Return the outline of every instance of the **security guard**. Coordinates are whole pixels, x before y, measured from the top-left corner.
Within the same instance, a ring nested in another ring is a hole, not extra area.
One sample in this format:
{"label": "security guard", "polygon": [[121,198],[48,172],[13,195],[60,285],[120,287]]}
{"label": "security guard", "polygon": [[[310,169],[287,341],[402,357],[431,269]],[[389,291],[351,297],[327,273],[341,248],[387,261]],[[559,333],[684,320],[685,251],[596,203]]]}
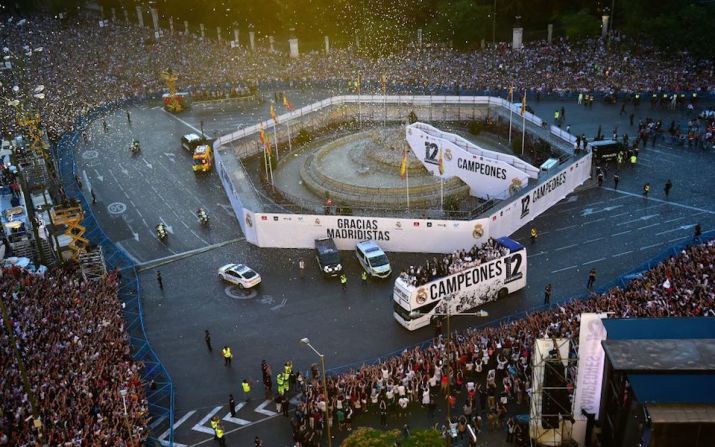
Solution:
{"label": "security guard", "polygon": [[532,227],[530,231],[531,242],[532,244],[535,243],[536,239],[538,236],[537,229],[534,227]]}
{"label": "security guard", "polygon": [[560,114],[559,110],[556,110],[554,113],[554,121],[557,122],[559,121]]}
{"label": "security guard", "polygon": [[215,430],[216,434],[217,439],[218,437],[219,442],[219,446],[224,447],[226,446],[224,435],[224,431],[223,427],[219,424]]}
{"label": "security guard", "polygon": [[632,166],[635,166],[637,162],[637,157],[635,153],[636,152],[633,152],[630,157],[630,162]]}
{"label": "security guard", "polygon": [[646,199],[648,196],[648,194],[650,189],[650,185],[649,183],[645,183],[643,186],[643,195]]}
{"label": "security guard", "polygon": [[693,92],[692,95],[691,99],[691,103],[694,104],[697,102],[697,92]]}
{"label": "security guard", "polygon": [[224,360],[224,366],[231,366],[232,356],[231,349],[226,345],[222,348],[222,352]]}
{"label": "security guard", "polygon": [[220,423],[220,421],[218,417],[217,416],[213,416],[210,422],[211,427],[214,431],[214,438],[215,440],[218,439],[217,434],[217,429]]}
{"label": "security guard", "polygon": [[250,393],[251,389],[250,384],[247,379],[244,378],[242,384],[242,388],[244,395],[244,399],[246,402],[250,401]]}
{"label": "security guard", "polygon": [[361,273],[361,278],[362,284],[363,286],[367,285],[367,273],[364,269]]}
{"label": "security guard", "polygon": [[347,285],[347,277],[345,273],[342,273],[340,277],[340,282],[343,290],[345,290]]}
{"label": "security guard", "polygon": [[617,161],[618,165],[621,165],[623,161],[623,151],[619,151],[619,153],[617,155]]}

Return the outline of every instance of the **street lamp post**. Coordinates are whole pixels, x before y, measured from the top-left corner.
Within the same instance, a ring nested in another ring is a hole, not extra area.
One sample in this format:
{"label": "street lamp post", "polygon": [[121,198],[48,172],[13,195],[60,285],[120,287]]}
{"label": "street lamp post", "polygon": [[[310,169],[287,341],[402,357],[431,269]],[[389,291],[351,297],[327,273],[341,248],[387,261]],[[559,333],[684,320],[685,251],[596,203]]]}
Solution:
{"label": "street lamp post", "polygon": [[[447,385],[447,415],[448,429],[451,422],[451,406],[449,399],[451,396],[451,389],[450,380],[452,373],[452,365],[450,359],[449,352],[451,341],[451,320],[452,312],[450,302],[455,296],[451,296],[445,299],[446,304],[446,312],[437,312],[430,314],[433,316],[446,316],[447,320],[447,336],[446,343],[447,363],[447,372],[448,376]],[[488,312],[483,310],[476,312],[461,312],[455,315],[465,316],[488,317]],[[410,317],[417,317],[427,315],[417,311],[410,312]],[[447,437],[447,445],[451,446],[451,430]]]}
{"label": "street lamp post", "polygon": [[128,419],[128,415],[126,403],[127,390],[125,389],[120,389],[119,392],[122,398],[123,406],[124,411],[123,416],[125,424],[129,438],[130,446],[132,442],[133,444],[133,436],[129,423]]}
{"label": "street lamp post", "polygon": [[328,447],[332,447],[332,441],[330,421],[330,403],[328,390],[326,381],[326,377],[324,355],[321,353],[314,347],[310,344],[310,340],[306,337],[301,339],[300,342],[306,345],[316,353],[319,357],[321,362],[322,376],[322,385],[325,393],[326,413],[326,425],[327,431]]}

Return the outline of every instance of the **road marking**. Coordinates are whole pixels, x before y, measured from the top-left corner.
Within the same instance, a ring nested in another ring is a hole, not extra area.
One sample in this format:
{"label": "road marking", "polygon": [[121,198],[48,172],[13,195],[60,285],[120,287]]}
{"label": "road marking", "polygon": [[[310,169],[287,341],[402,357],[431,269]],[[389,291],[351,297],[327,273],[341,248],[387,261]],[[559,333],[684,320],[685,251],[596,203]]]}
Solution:
{"label": "road marking", "polygon": [[149,169],[153,169],[153,165],[150,163],[144,158],[142,158],[142,159],[145,164]]}
{"label": "road marking", "polygon": [[556,248],[555,251],[558,251],[574,247],[578,245],[579,244],[570,244],[572,245],[563,246],[565,247]]}
{"label": "road marking", "polygon": [[285,298],[283,298],[282,302],[279,304],[270,308],[272,309],[270,310],[275,311],[285,306],[287,302],[287,299]]}
{"label": "road marking", "polygon": [[208,243],[209,242],[204,239],[192,229],[190,230],[193,235],[203,242],[203,243],[208,244]]}
{"label": "road marking", "polygon": [[534,254],[529,255],[526,257],[531,258],[545,254],[549,253],[547,252],[541,251],[541,252]]}
{"label": "road marking", "polygon": [[89,191],[92,191],[92,186],[88,177],[85,170],[82,170],[82,175],[84,179],[86,185]]}
{"label": "road marking", "polygon": [[556,270],[555,270],[550,273],[556,273],[568,270],[577,268],[577,266],[575,265],[573,266],[572,266]]}
{"label": "road marking", "polygon": [[606,220],[606,217],[605,217],[590,221],[588,221],[583,223],[582,226],[585,225],[602,221]]}
{"label": "road marking", "polygon": [[[243,419],[231,416],[231,412],[229,412],[221,419],[228,422],[231,422],[238,425],[246,425],[250,423],[250,421]],[[242,407],[246,405],[246,402],[242,402],[237,404],[235,408],[235,412],[238,412]]]}
{"label": "road marking", "polygon": [[667,242],[671,242],[680,241],[687,238],[688,237],[676,237],[678,238],[674,238],[667,241]]}
{"label": "road marking", "polygon": [[629,233],[633,230],[626,230],[628,231],[624,231],[619,233],[615,233],[610,236],[613,237]]}
{"label": "road marking", "polygon": [[660,223],[656,223],[642,227],[637,228],[636,230],[643,230],[651,227],[660,225]]}
{"label": "road marking", "polygon": [[[682,204],[676,202],[668,201],[651,197],[646,200],[653,201],[671,205],[674,206],[710,214],[715,214],[715,211],[709,210],[688,205]],[[642,195],[606,187],[603,188],[603,189],[629,196],[636,197],[641,197]]]}
{"label": "road marking", "polygon": [[101,182],[103,182],[104,178],[102,175],[100,175],[97,169],[93,168],[93,169],[96,174],[97,179]]}
{"label": "road marking", "polygon": [[589,243],[601,240],[605,238],[606,237],[600,237],[598,238],[587,240],[583,243]]}
{"label": "road marking", "polygon": [[611,256],[613,257],[617,257],[625,255],[633,252],[633,250],[629,250],[629,251],[624,252],[613,255]]}
{"label": "road marking", "polygon": [[568,229],[577,227],[577,225],[572,225],[568,226],[556,229],[555,231],[559,231]]}
{"label": "road marking", "polygon": [[[118,165],[122,173],[128,176],[129,176],[129,172],[123,165],[119,164]],[[116,176],[115,179],[116,181]]]}
{"label": "road marking", "polygon": [[607,258],[601,258],[594,260],[583,263],[582,265],[587,265],[598,262],[605,260]]}
{"label": "road marking", "polygon": [[608,206],[604,208],[599,210],[595,210],[595,212],[593,208],[584,208],[581,214],[582,217],[587,217],[585,216],[606,212],[619,208],[625,205],[616,205],[612,206]]}
{"label": "road marking", "polygon": [[621,216],[626,215],[633,213],[632,212],[632,211],[628,211],[621,213],[610,216],[608,217],[613,218]]}
{"label": "road marking", "polygon": [[174,234],[173,227],[169,225],[165,222],[163,218],[160,217],[160,222],[164,224],[165,225],[167,230],[170,234]]}
{"label": "road marking", "polygon": [[658,243],[657,243],[641,247],[640,249],[641,251],[646,249],[655,247],[663,244],[665,242],[660,242]]}
{"label": "road marking", "polygon": [[691,228],[695,227],[696,224],[690,224],[688,225],[682,225],[679,227],[669,230],[658,233],[655,235],[661,235],[672,232],[678,231],[687,230]]}
{"label": "road marking", "polygon": [[221,411],[222,406],[217,406],[196,424],[192,428],[192,430],[201,432],[213,435],[215,431],[211,428],[203,426],[207,421],[213,417],[220,409]]}
{"label": "road marking", "polygon": [[664,221],[662,222],[665,223],[669,223],[684,219],[688,217],[689,216],[683,216],[681,217]]}
{"label": "road marking", "polygon": [[[191,410],[175,423],[174,422],[173,429],[174,431],[197,411],[195,410]],[[163,440],[171,433],[172,426],[158,437],[162,445],[168,445],[169,443]],[[179,446],[175,441],[173,446]],[[166,442],[166,444],[163,443]]]}
{"label": "road marking", "polygon": [[273,416],[278,414],[278,413],[264,408],[273,401],[269,400],[266,400],[262,403],[257,407],[256,407],[254,411],[268,416]]}
{"label": "road marking", "polygon": [[137,270],[139,272],[157,267],[177,261],[194,255],[199,254],[233,243],[245,240],[246,239],[242,237],[221,242],[211,245],[168,256],[138,263],[137,264]]}
{"label": "road marking", "polygon": [[107,207],[108,212],[111,214],[116,215],[121,214],[125,212],[127,208],[125,203],[119,202],[111,202]]}
{"label": "road marking", "polygon": [[653,218],[659,216],[659,214],[655,214],[651,215],[648,215],[639,217],[639,218],[626,221],[616,224],[616,226],[620,226],[635,222],[641,221],[645,221]]}
{"label": "road marking", "polygon": [[170,113],[165,110],[163,110],[166,114],[183,124],[193,130],[199,133],[202,131],[193,126],[187,122]]}

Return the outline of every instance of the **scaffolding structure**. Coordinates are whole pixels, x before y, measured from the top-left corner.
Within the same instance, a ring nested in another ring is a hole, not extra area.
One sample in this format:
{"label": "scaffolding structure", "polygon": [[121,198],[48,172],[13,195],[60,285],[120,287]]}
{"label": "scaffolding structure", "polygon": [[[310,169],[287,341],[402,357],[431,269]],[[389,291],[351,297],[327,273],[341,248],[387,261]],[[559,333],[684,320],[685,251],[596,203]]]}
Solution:
{"label": "scaffolding structure", "polygon": [[[67,204],[57,205],[52,208],[50,212],[52,218],[52,222],[56,225],[65,225],[64,235],[70,238],[70,242],[66,245],[70,248],[69,254],[69,259],[71,259],[78,262],[80,254],[86,252],[90,242],[84,236],[86,229],[81,223],[84,218],[84,212],[82,207],[79,203],[73,204],[68,202]],[[67,260],[66,254],[64,252],[62,255]]]}
{"label": "scaffolding structure", "polygon": [[82,276],[87,281],[96,281],[104,277],[107,273],[106,266],[104,259],[103,251],[101,246],[97,246],[95,249],[79,254],[79,264]]}
{"label": "scaffolding structure", "polygon": [[533,390],[530,407],[529,435],[532,446],[562,446],[577,445],[572,437],[574,421],[572,400],[575,388],[578,359],[575,346],[570,338],[554,338],[550,339],[536,339],[532,359],[532,384]]}

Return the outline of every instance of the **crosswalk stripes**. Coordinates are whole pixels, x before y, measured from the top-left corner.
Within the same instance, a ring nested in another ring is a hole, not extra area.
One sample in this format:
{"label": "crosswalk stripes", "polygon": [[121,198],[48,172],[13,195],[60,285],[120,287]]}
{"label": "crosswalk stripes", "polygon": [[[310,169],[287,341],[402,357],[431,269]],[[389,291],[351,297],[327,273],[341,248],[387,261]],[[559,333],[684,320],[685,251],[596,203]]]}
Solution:
{"label": "crosswalk stripes", "polygon": [[[178,427],[182,424],[194,414],[197,410],[191,410],[180,419],[173,425],[173,430],[176,431]],[[170,433],[172,427],[168,428],[163,434],[159,436],[159,440],[162,445],[169,445],[169,441],[165,441],[165,439]],[[186,447],[186,445],[174,442],[173,445],[176,447]]]}
{"label": "crosswalk stripes", "polygon": [[[235,417],[232,417],[230,412],[223,417],[224,422],[225,421],[230,422],[240,425],[245,425],[250,424],[250,421],[243,419]],[[237,404],[235,408],[235,412],[237,412],[246,405],[246,402],[242,402],[238,404]]]}
{"label": "crosswalk stripes", "polygon": [[276,412],[266,409],[264,408],[273,401],[269,400],[266,400],[254,409],[255,412],[263,414],[267,416],[273,416],[277,414]]}
{"label": "crosswalk stripes", "polygon": [[211,428],[204,426],[204,424],[216,414],[220,409],[221,411],[222,406],[217,406],[196,424],[192,428],[192,430],[201,432],[213,435],[215,431]]}

